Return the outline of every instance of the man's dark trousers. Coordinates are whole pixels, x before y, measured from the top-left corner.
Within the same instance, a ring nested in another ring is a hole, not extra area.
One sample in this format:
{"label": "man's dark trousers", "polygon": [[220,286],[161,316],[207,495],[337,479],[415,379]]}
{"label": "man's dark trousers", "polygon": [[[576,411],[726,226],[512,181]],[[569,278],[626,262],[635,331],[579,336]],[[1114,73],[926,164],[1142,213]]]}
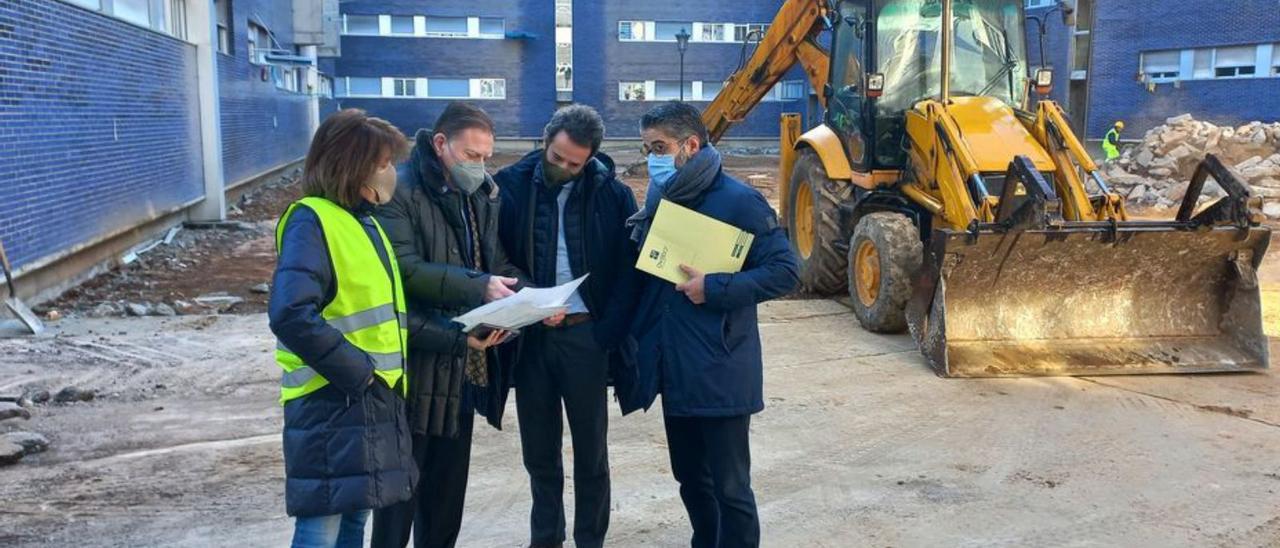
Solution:
{"label": "man's dark trousers", "polygon": [[420,470],[420,481],[410,500],[375,511],[371,544],[375,548],[401,548],[407,545],[412,530],[415,548],[451,548],[456,544],[461,524],[468,474],[474,418],[474,413],[467,404],[459,414],[459,432],[456,438],[421,435],[413,435],[413,454]]}
{"label": "man's dark trousers", "polygon": [[516,370],[516,399],[524,461],[532,485],[531,542],[534,546],[553,545],[566,541],[563,498],[564,478],[562,458],[563,410],[568,420],[573,445],[575,498],[574,542],[577,547],[602,547],[609,520],[610,484],[607,457],[607,356],[595,341],[591,321],[569,326],[543,329],[530,335],[537,338],[535,354],[523,360]]}
{"label": "man's dark trousers", "polygon": [[750,483],[749,415],[729,417],[675,417],[663,414],[673,474],[680,485],[679,491],[694,530],[691,544],[692,548],[725,548],[758,547],[760,536],[757,508]]}

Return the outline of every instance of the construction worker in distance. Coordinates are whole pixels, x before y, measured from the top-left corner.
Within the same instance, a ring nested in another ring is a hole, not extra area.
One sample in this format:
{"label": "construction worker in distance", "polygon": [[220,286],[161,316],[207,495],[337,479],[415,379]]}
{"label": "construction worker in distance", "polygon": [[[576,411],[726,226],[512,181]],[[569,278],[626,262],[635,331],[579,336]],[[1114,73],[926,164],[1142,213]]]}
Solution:
{"label": "construction worker in distance", "polygon": [[1107,132],[1102,143],[1102,147],[1105,153],[1105,158],[1107,162],[1111,162],[1120,157],[1119,144],[1119,136],[1125,126],[1123,121],[1116,121],[1112,129]]}

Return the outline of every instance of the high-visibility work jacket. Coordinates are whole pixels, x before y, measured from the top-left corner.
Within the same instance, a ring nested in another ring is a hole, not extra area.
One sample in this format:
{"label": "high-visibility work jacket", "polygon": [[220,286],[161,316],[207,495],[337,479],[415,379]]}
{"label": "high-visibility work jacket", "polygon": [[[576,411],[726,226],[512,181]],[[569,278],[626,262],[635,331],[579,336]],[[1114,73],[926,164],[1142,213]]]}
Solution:
{"label": "high-visibility work jacket", "polygon": [[[327,324],[341,332],[348,342],[368,354],[375,368],[375,374],[393,389],[404,376],[407,329],[405,302],[397,262],[390,243],[382,228],[372,219],[390,263],[391,274],[389,278],[373,242],[359,220],[347,210],[324,198],[306,197],[290,205],[278,225],[276,233],[277,253],[279,253],[285,226],[296,207],[306,206],[316,213],[321,225],[337,285],[333,300],[320,312]],[[281,404],[314,392],[330,383],[277,340],[276,362],[283,370],[281,381]],[[401,388],[407,395],[407,385]]]}
{"label": "high-visibility work jacket", "polygon": [[1112,160],[1118,158],[1120,154],[1117,144],[1119,132],[1113,128],[1105,135],[1102,143],[1102,147],[1106,155],[1106,160]]}

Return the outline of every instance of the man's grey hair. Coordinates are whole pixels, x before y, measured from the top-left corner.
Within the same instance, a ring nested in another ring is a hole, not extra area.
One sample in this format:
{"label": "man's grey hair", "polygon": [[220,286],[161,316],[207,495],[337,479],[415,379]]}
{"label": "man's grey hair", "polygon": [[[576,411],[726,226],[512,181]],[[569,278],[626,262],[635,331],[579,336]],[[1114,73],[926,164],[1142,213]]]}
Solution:
{"label": "man's grey hair", "polygon": [[672,101],[655,106],[641,117],[641,129],[657,129],[679,140],[684,140],[696,135],[701,145],[705,146],[709,143],[708,132],[698,109],[686,103],[676,101]]}
{"label": "man's grey hair", "polygon": [[559,109],[553,115],[544,128],[544,147],[549,145],[559,133],[564,132],[571,141],[580,146],[590,148],[593,154],[598,150],[602,142],[604,134],[604,122],[596,110],[589,106],[580,104],[572,104]]}

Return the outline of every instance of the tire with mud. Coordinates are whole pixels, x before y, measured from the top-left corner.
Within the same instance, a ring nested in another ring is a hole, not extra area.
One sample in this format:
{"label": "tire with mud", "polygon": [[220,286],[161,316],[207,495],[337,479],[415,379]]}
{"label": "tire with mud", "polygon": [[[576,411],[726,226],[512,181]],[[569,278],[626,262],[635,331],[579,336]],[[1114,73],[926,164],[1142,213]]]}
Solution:
{"label": "tire with mud", "polygon": [[846,255],[838,246],[846,238],[840,226],[838,206],[850,198],[853,192],[853,185],[846,181],[835,181],[829,178],[819,156],[811,149],[801,149],[791,175],[786,221],[792,249],[801,260],[800,282],[805,291],[823,295],[831,295],[843,292],[846,285]]}
{"label": "tire with mud", "polygon": [[847,283],[855,314],[864,329],[877,333],[899,333],[906,329],[905,307],[911,295],[912,279],[922,263],[923,248],[918,229],[911,220],[902,214],[890,212],[873,212],[860,219],[850,240],[847,262]]}

